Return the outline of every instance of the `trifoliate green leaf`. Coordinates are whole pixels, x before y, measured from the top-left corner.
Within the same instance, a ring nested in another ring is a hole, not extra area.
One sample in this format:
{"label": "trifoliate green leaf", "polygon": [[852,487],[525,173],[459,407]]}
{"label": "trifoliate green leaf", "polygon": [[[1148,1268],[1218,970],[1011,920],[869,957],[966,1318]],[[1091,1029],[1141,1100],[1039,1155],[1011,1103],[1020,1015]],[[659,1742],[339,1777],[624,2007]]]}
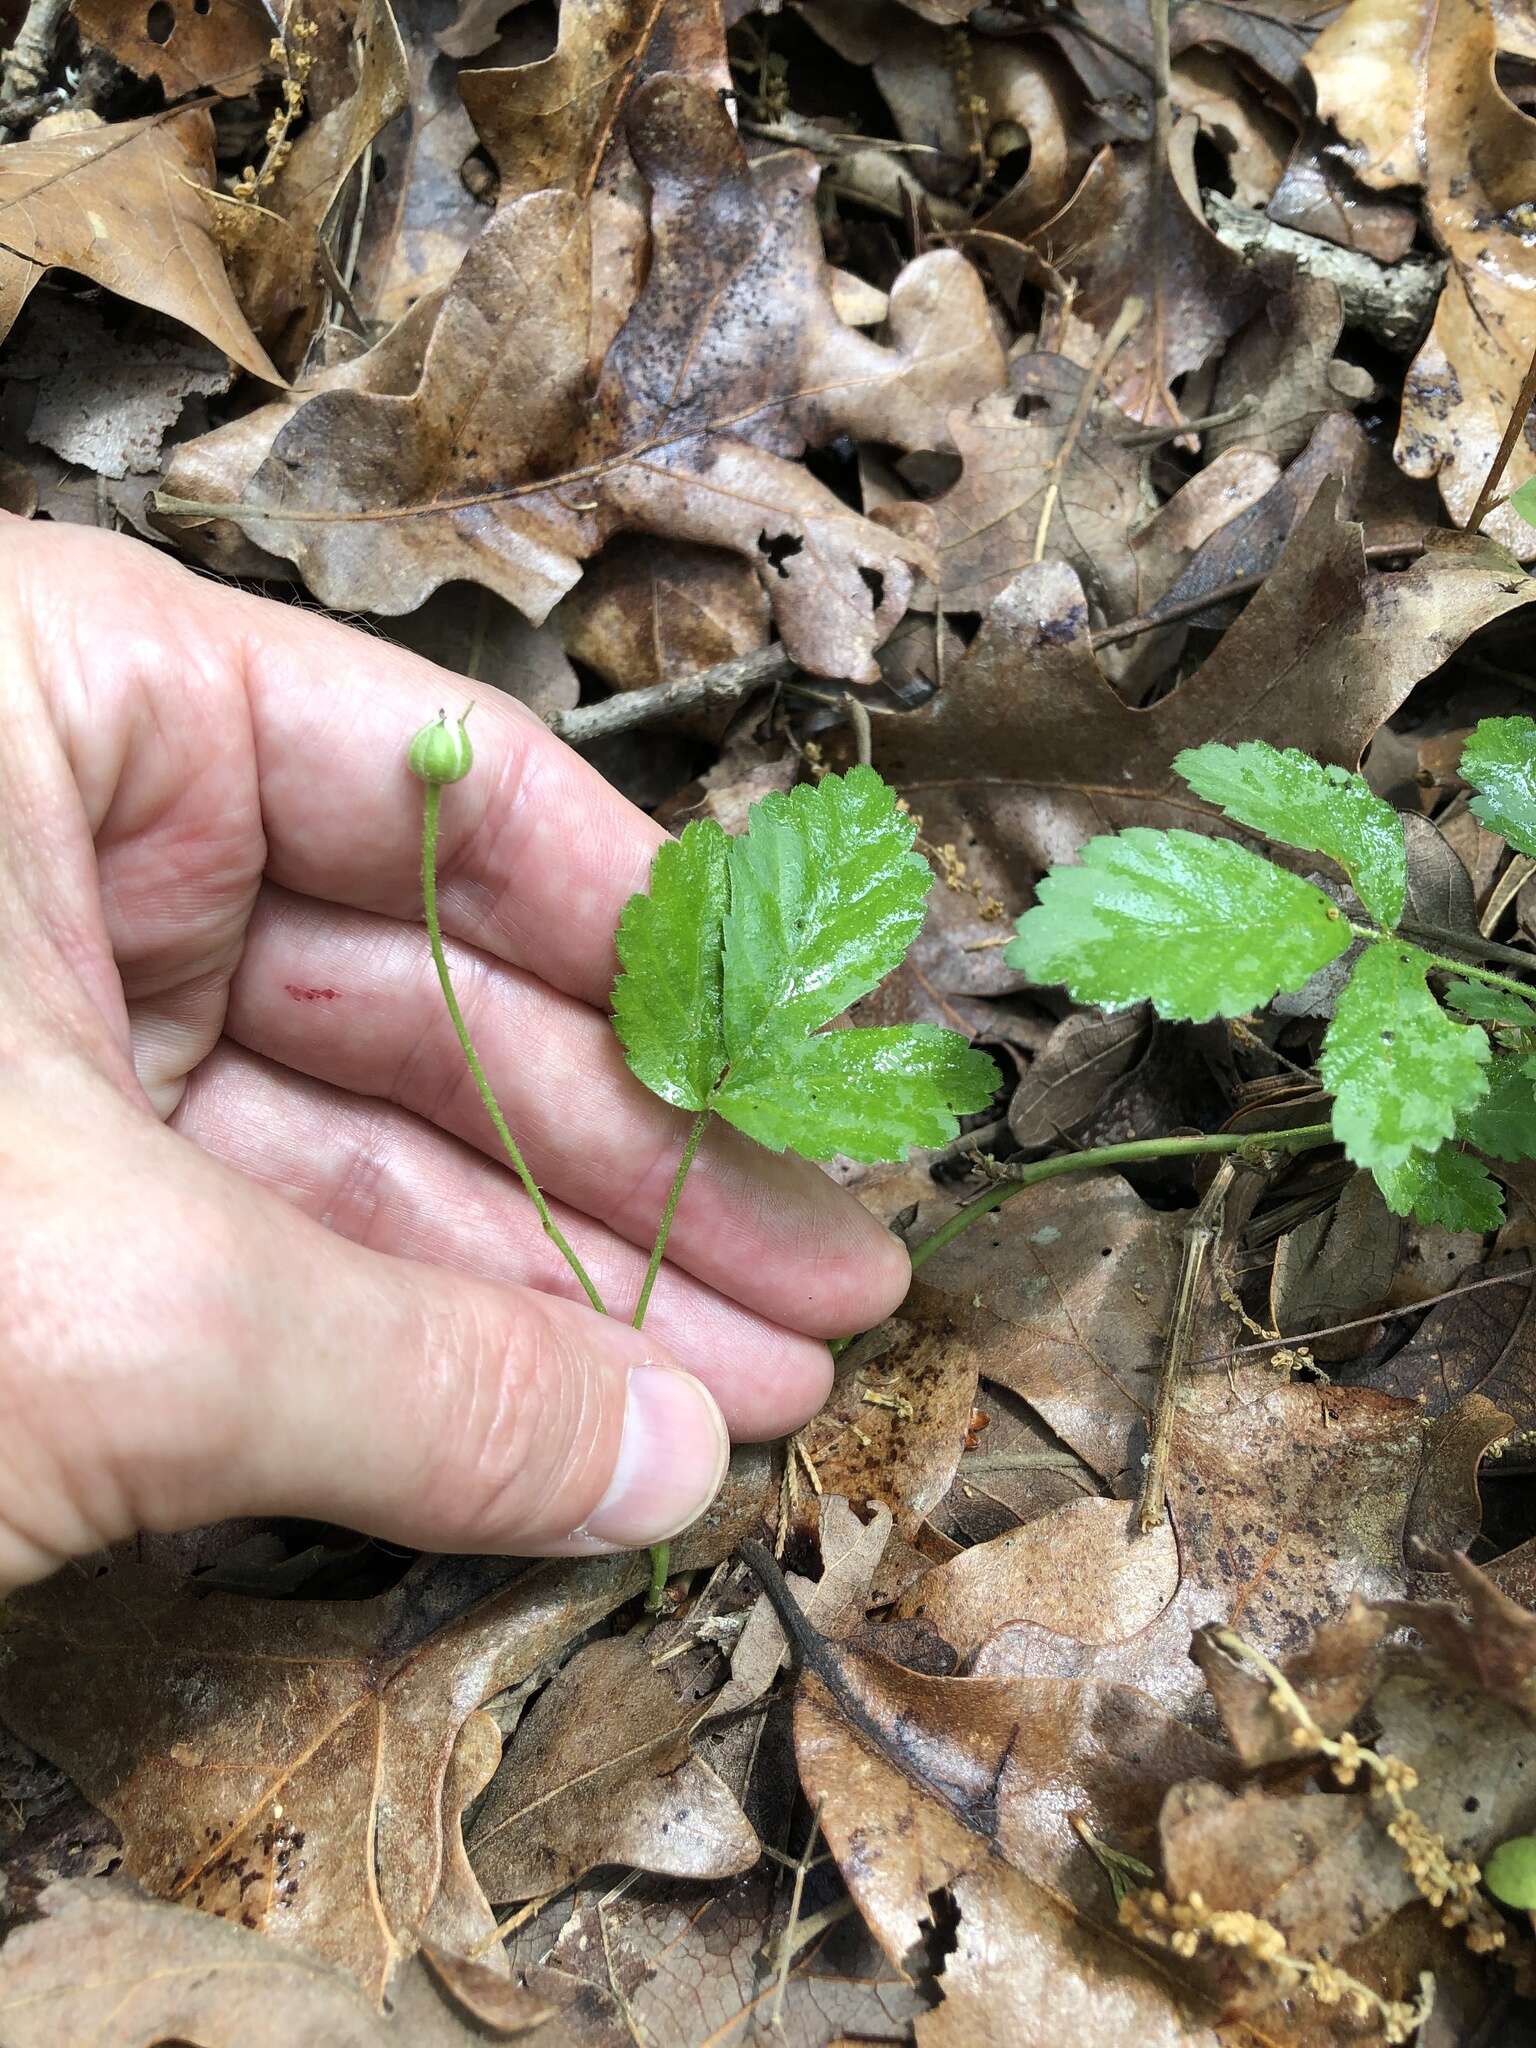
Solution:
{"label": "trifoliate green leaf", "polygon": [[713,819],[689,823],[680,839],[659,848],[651,870],[650,893],[632,897],[623,912],[615,940],[622,969],[613,989],[614,1023],[632,1071],[657,1095],[683,1109],[702,1111],[726,1064],[722,1010],[723,924],[728,906],[728,837]]}
{"label": "trifoliate green leaf", "polygon": [[1339,1002],[1323,1043],[1319,1072],[1334,1098],[1333,1129],[1353,1162],[1370,1168],[1401,1166],[1414,1151],[1432,1151],[1453,1133],[1457,1118],[1486,1093],[1489,1046],[1482,1028],[1453,1020],[1438,1006],[1425,981],[1433,962],[1417,948],[1386,938],[1366,947]]}
{"label": "trifoliate green leaf", "polygon": [[1337,766],[1327,765],[1296,749],[1280,750],[1258,740],[1234,746],[1210,744],[1180,753],[1172,766],[1197,794],[1220,807],[1227,817],[1283,844],[1324,855],[1345,870],[1364,908],[1384,927],[1394,928],[1403,915],[1407,877],[1404,829],[1399,814],[1375,794],[1362,777]]}
{"label": "trifoliate green leaf", "polygon": [[956,1034],[920,1024],[829,1031],[734,1065],[713,1104],[720,1115],[772,1150],[792,1149],[811,1159],[826,1159],[838,1154],[869,1162],[903,1157],[911,1145],[939,1146],[957,1135],[956,1114],[984,1110],[999,1084],[995,1064]]}
{"label": "trifoliate green leaf", "polygon": [[1536,857],[1536,720],[1523,716],[1483,719],[1472,732],[1461,755],[1460,774],[1480,793],[1469,804],[1472,811],[1485,825],[1522,853]]}
{"label": "trifoliate green leaf", "polygon": [[1189,833],[1135,828],[1088,842],[1078,865],[1053,869],[1039,886],[1039,905],[1022,916],[1005,960],[1039,983],[1064,983],[1075,1000],[1113,1009],[1148,999],[1163,1017],[1204,1021],[1215,1015],[1238,1016],[1265,1003],[1279,990],[1293,991],[1349,947],[1353,936],[1345,919],[1322,891],[1233,843]]}
{"label": "trifoliate green leaf", "polygon": [[1457,1118],[1457,1135],[1489,1156],[1506,1162],[1536,1157],[1536,1082],[1530,1071],[1531,1062],[1519,1054],[1496,1055],[1488,1065],[1488,1092]]}
{"label": "trifoliate green leaf", "polygon": [[773,793],[752,807],[747,834],[730,842],[730,906],[725,925],[724,1024],[727,1049],[732,1062],[751,1056],[764,1030],[783,1043],[829,1023],[898,966],[921,926],[932,874],[923,858],[911,851],[915,823],[896,808],[894,794],[872,769],[858,765],[845,776],[827,775],[819,784]]}
{"label": "trifoliate green leaf", "polygon": [[860,768],[753,806],[744,837],[730,841],[712,821],[693,824],[655,857],[651,893],[628,904],[617,935],[622,971],[614,990],[615,1021],[632,1070],[659,1095],[685,1109],[714,1109],[762,1143],[822,1159],[843,1151],[867,1161],[900,1157],[914,1144],[939,1145],[957,1136],[959,1115],[983,1108],[999,1083],[996,1067],[957,1034],[924,1026],[815,1032],[875,986],[901,960],[921,924],[932,873],[911,848],[915,827],[873,770]]}
{"label": "trifoliate green leaf", "polygon": [[1529,524],[1536,525],[1536,476],[1527,480],[1512,493],[1507,501],[1510,508]]}
{"label": "trifoliate green leaf", "polygon": [[1510,1838],[1499,1844],[1487,1859],[1483,1875],[1489,1891],[1505,1905],[1516,1910],[1536,1911],[1536,1836],[1525,1835]]}
{"label": "trifoliate green leaf", "polygon": [[1456,980],[1449,983],[1444,992],[1444,1001],[1464,1016],[1483,1022],[1505,1023],[1536,1029],[1536,995],[1529,1001],[1507,991],[1484,984]]}
{"label": "trifoliate green leaf", "polygon": [[1399,1215],[1413,1214],[1419,1222],[1453,1231],[1487,1231],[1499,1228],[1505,1218],[1500,1190],[1478,1158],[1448,1145],[1435,1152],[1415,1152],[1398,1166],[1378,1166],[1372,1171],[1390,1210]]}

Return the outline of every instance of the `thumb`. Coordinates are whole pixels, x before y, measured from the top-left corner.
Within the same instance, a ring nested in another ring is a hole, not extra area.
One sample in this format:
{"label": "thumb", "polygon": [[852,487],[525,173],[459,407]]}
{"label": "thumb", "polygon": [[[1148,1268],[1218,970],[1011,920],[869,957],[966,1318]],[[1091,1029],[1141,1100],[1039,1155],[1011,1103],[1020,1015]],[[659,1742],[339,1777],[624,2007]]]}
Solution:
{"label": "thumb", "polygon": [[176,1530],[239,1514],[289,1514],[331,1520],[424,1549],[539,1554],[639,1547],[672,1536],[707,1507],[725,1475],[729,1437],[712,1395],[647,1336],[583,1306],[370,1251],[338,1236],[146,1118],[121,1147],[97,1132],[77,1157],[62,1134],[26,1147],[28,1195],[8,1244],[11,1308],[0,1356],[0,1590],[137,1529]]}

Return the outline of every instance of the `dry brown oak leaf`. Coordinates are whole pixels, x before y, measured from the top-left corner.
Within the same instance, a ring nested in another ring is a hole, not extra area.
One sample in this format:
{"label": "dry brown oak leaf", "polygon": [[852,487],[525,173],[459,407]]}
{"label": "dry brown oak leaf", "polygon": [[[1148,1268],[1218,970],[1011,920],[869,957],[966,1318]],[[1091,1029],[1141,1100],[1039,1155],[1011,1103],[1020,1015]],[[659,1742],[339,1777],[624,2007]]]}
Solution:
{"label": "dry brown oak leaf", "polygon": [[1008,865],[1012,905],[1023,902],[1043,868],[1071,857],[1089,836],[1131,823],[1211,828],[1212,818],[1172,772],[1177,753],[1205,742],[1261,739],[1355,769],[1365,745],[1421,678],[1435,671],[1478,627],[1536,600],[1536,585],[1501,547],[1479,536],[1433,536],[1423,557],[1399,573],[1370,572],[1365,563],[1359,525],[1337,518],[1339,490],[1331,481],[1319,488],[1264,585],[1195,674],[1147,710],[1130,707],[1115,693],[1094,658],[1082,585],[1065,563],[1047,561],[1023,570],[991,607],[964,661],[951,667],[936,699],[915,713],[876,714],[875,755],[921,816],[930,841],[955,843],[965,858],[978,837],[997,847]]}
{"label": "dry brown oak leaf", "polygon": [[97,284],[192,327],[253,375],[275,385],[283,382],[250,328],[233,292],[211,227],[213,215],[205,193],[214,183],[213,128],[207,109],[196,109],[0,147],[0,340],[7,334],[30,293],[49,267],[65,267]]}
{"label": "dry brown oak leaf", "polygon": [[[122,1832],[124,1871],[148,1891],[295,1943],[348,1969],[376,2001],[416,1944],[448,1874],[459,1886],[453,1917],[465,1925],[461,1875],[445,1851],[446,1780],[461,1728],[483,1701],[523,1678],[644,1586],[643,1557],[541,1564],[442,1627],[413,1604],[410,1577],[390,1600],[363,1603],[285,1602],[191,1592],[170,1574],[125,1565],[94,1579],[73,1570],[18,1595],[5,1608],[0,1714],[22,1739],[58,1764]],[[719,1508],[684,1541],[698,1564],[722,1558],[763,1504],[766,1460],[754,1453]]]}
{"label": "dry brown oak leaf", "polygon": [[[1143,454],[1128,443],[1134,422],[1086,389],[1091,374],[1061,355],[1032,353],[1013,359],[1006,389],[986,396],[970,413],[951,415],[949,432],[964,464],[960,479],[930,507],[937,519],[942,604],[949,610],[981,610],[999,596],[1023,566],[1044,557],[1065,560],[1079,574],[1101,620],[1116,621],[1140,610],[1137,561],[1129,537],[1156,507],[1142,480]],[[1054,493],[1049,517],[1042,525],[1048,491]]]}
{"label": "dry brown oak leaf", "polygon": [[1205,222],[1192,160],[1199,123],[1187,117],[1173,130],[1164,190],[1153,176],[1149,147],[1135,143],[1101,149],[1066,205],[1034,233],[1030,242],[1061,275],[1076,283],[1073,311],[1105,338],[1132,296],[1142,300],[1146,313],[1105,370],[1105,381],[1115,405],[1137,422],[1163,423],[1182,418],[1171,384],[1211,359],[1262,303],[1264,290],[1257,276],[1219,242]]}
{"label": "dry brown oak leaf", "polygon": [[[1171,1528],[1137,1536],[1132,1516],[1187,1217],[1148,1208],[1126,1183],[1109,1177],[1029,1190],[932,1259],[917,1278],[909,1308],[948,1334],[934,1368],[979,1376],[1014,1393],[1120,1500],[1069,1506],[932,1570],[902,1610],[926,1614],[990,1675],[1083,1676],[1137,1685],[1174,1713],[1189,1713],[1200,1689],[1186,1655],[1193,1629],[1216,1621],[1241,1629],[1270,1654],[1286,1654],[1359,1593],[1378,1598],[1405,1590],[1402,1532],[1425,1459],[1420,1406],[1369,1389],[1292,1385],[1275,1369],[1191,1365],[1169,1457]],[[1217,1303],[1196,1327],[1196,1355],[1223,1352],[1232,1340],[1232,1317]],[[1098,1590],[1078,1621],[1084,1595],[1070,1589],[1089,1529],[1096,1535]],[[1058,1576],[1066,1589],[1053,1600],[1028,1594],[1027,1579],[1048,1587]]]}
{"label": "dry brown oak leaf", "polygon": [[251,91],[263,74],[275,68],[270,51],[275,26],[261,0],[166,0],[159,10],[139,0],[73,0],[72,10],[84,45],[102,48],[139,77],[159,80],[169,98],[208,88],[228,98]]}
{"label": "dry brown oak leaf", "polygon": [[9,2048],[153,2048],[172,2041],[182,2048],[472,2048],[489,2040],[539,2040],[542,2048],[562,2048],[552,2031],[540,2037],[551,2003],[481,1969],[468,1979],[499,2023],[471,2028],[457,2010],[462,2001],[437,1990],[421,1961],[408,1964],[396,1981],[388,2020],[371,2008],[347,1973],[226,1922],[145,1897],[128,1885],[81,1880],[54,1884],[38,1899],[41,1917],[15,1930],[0,1949],[0,2036]]}
{"label": "dry brown oak leaf", "polygon": [[726,1784],[690,1748],[690,1735],[703,1710],[694,1702],[678,1699],[665,1674],[653,1669],[644,1637],[634,1633],[589,1643],[563,1667],[517,1728],[476,1816],[467,1845],[471,1864],[488,1898],[508,1903],[560,1891],[600,1861],[679,1878],[723,1879],[749,1868],[761,1855],[758,1838]]}
{"label": "dry brown oak leaf", "polygon": [[[1307,61],[1317,86],[1319,110],[1345,137],[1351,170],[1373,189],[1420,185],[1431,230],[1450,259],[1432,330],[1408,370],[1394,458],[1408,475],[1436,479],[1452,519],[1466,524],[1514,408],[1531,355],[1536,275],[1536,123],[1507,97],[1496,79],[1497,23],[1485,0],[1356,0],[1319,38]],[[1536,549],[1531,526],[1503,507],[1484,518],[1484,529],[1524,555]],[[1536,473],[1536,454],[1527,432],[1516,443],[1499,489],[1508,492]]]}
{"label": "dry brown oak leaf", "polygon": [[314,594],[332,608],[402,613],[452,578],[484,582],[539,622],[604,539],[628,527],[731,548],[758,568],[792,657],[815,673],[873,679],[873,652],[906,609],[915,569],[930,567],[925,549],[854,514],[790,458],[840,432],[913,446],[942,443],[944,414],[1002,381],[1002,362],[976,274],[953,252],[935,252],[907,268],[891,297],[892,346],[880,347],[837,320],[813,207],[815,164],[790,151],[751,171],[724,108],[704,89],[668,74],[653,80],[629,104],[630,143],[653,194],[653,257],[646,285],[609,353],[594,391],[586,374],[589,259],[585,208],[571,195],[543,191],[501,210],[471,249],[437,319],[419,386],[410,396],[329,391],[307,401],[288,420],[230,512],[254,541],[297,564]]}
{"label": "dry brown oak leaf", "polygon": [[862,1914],[891,1961],[922,1979],[934,1934],[944,1952],[929,1981],[939,2003],[915,2022],[918,2048],[1060,2048],[1063,2043],[1132,2038],[1145,2048],[1215,2048],[1214,2015],[1116,1927],[1110,1886],[1067,1818],[1077,1813],[1099,1837],[1135,1850],[1149,1846],[1162,1793],[1200,1756],[1202,1778],[1226,1775],[1222,1751],[1174,1722],[1131,1687],[1065,1681],[926,1677],[881,1658],[827,1643],[797,1690],[794,1733],[803,1788]]}

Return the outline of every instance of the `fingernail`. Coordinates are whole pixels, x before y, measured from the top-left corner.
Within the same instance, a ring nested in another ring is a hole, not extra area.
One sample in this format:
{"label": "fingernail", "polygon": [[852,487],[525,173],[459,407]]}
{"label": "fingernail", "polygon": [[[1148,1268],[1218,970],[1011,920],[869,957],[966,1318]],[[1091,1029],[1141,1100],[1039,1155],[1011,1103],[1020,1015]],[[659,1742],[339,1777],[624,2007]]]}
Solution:
{"label": "fingernail", "polygon": [[718,1406],[702,1383],[686,1373],[646,1363],[631,1370],[619,1456],[607,1493],[577,1534],[626,1549],[665,1541],[692,1522],[710,1504],[723,1481],[729,1456],[729,1438]]}

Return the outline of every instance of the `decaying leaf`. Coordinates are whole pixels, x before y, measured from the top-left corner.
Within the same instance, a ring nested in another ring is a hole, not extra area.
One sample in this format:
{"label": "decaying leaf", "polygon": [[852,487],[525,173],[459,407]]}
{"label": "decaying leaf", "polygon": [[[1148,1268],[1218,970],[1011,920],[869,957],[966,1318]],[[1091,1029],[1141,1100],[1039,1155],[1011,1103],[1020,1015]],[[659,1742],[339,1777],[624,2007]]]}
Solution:
{"label": "decaying leaf", "polygon": [[88,2042],[107,2048],[154,2048],[171,2041],[193,2048],[467,2048],[484,2039],[534,2039],[552,2010],[547,2001],[502,1982],[501,2024],[488,2033],[472,2032],[427,1978],[422,1964],[413,1964],[396,1986],[393,2020],[380,2018],[345,1971],[254,1935],[241,1927],[152,1900],[128,1886],[83,1880],[55,1885],[40,1896],[40,1918],[12,1933],[0,1958],[0,2022],[8,2048],[54,2048]]}
{"label": "decaying leaf", "polygon": [[723,1879],[751,1866],[759,1856],[758,1838],[721,1779],[691,1752],[689,1739],[700,1710],[676,1697],[664,1674],[654,1670],[643,1637],[633,1634],[594,1642],[567,1663],[521,1723],[476,1817],[468,1845],[473,1868],[488,1896],[502,1903],[562,1890],[596,1863],[614,1863],[679,1877]]}
{"label": "decaying leaf", "polygon": [[269,52],[275,26],[261,0],[166,0],[160,12],[138,0],[74,0],[72,11],[85,43],[103,48],[141,78],[158,79],[169,98],[209,88],[227,98],[245,94],[275,64]]}
{"label": "decaying leaf", "polygon": [[[1536,279],[1529,214],[1536,164],[1536,129],[1505,93],[1494,74],[1498,40],[1492,13],[1482,0],[1355,0],[1319,39],[1309,59],[1321,113],[1335,122],[1349,144],[1350,168],[1373,189],[1420,185],[1431,230],[1450,260],[1432,331],[1408,372],[1395,458],[1408,475],[1436,478],[1447,509],[1457,523],[1466,524],[1516,403],[1530,355],[1529,306]],[[1531,528],[1502,507],[1487,516],[1484,529],[1523,554],[1531,549]],[[1502,483],[1506,492],[1536,473],[1536,456],[1523,435],[1517,440]]]}
{"label": "decaying leaf", "polygon": [[212,228],[213,217],[205,191],[213,182],[213,128],[206,110],[198,108],[0,147],[0,339],[8,333],[27,298],[47,269],[63,266],[126,298],[189,326],[255,376],[272,384],[282,382],[237,305]]}
{"label": "decaying leaf", "polygon": [[[349,1970],[376,2002],[418,1940],[444,1876],[444,1781],[462,1724],[483,1701],[534,1671],[578,1629],[596,1623],[645,1583],[644,1558],[626,1557],[538,1566],[443,1627],[420,1611],[411,1580],[382,1603],[278,1602],[190,1592],[174,1575],[125,1565],[96,1579],[73,1571],[9,1601],[0,1707],[9,1725],[57,1760],[123,1832],[123,1870],[150,1892],[306,1949]],[[700,1524],[692,1541],[705,1560],[729,1550],[744,1499],[719,1522]],[[105,1732],[96,1706],[104,1694],[116,1702]]]}
{"label": "decaying leaf", "polygon": [[1002,852],[1020,897],[1042,869],[1061,860],[1095,832],[1130,823],[1206,823],[1199,806],[1179,792],[1171,763],[1181,749],[1224,737],[1261,738],[1354,768],[1367,740],[1422,676],[1431,672],[1477,627],[1531,601],[1536,589],[1500,548],[1480,538],[1440,537],[1413,566],[1388,576],[1364,569],[1357,526],[1337,519],[1337,488],[1319,489],[1265,585],[1195,675],[1146,710],[1127,706],[1106,681],[1088,643],[1087,608],[1077,577],[1064,564],[1045,562],[1022,571],[989,611],[974,643],[934,701],[918,712],[880,717],[878,745],[885,769],[924,815],[931,835],[967,845],[982,834]]}
{"label": "decaying leaf", "polygon": [[[980,310],[980,283],[964,260],[941,251],[910,267],[891,304],[892,347],[878,347],[836,320],[809,199],[813,178],[806,160],[789,152],[750,174],[719,102],[685,80],[663,75],[630,102],[629,141],[653,194],[651,275],[605,362],[595,395],[587,390],[588,228],[574,196],[544,191],[504,207],[474,245],[444,303],[412,396],[328,392],[271,421],[277,438],[230,513],[260,545],[295,562],[324,602],[390,613],[413,608],[450,576],[485,582],[538,621],[578,576],[580,563],[615,529],[634,526],[733,548],[758,568],[791,651],[821,673],[869,675],[872,648],[901,614],[922,551],[851,513],[785,456],[836,431],[873,432],[911,446],[942,441],[944,410],[998,380],[1001,359]],[[796,311],[795,341],[781,316]]]}
{"label": "decaying leaf", "polygon": [[769,595],[751,566],[741,557],[687,543],[625,536],[610,543],[549,620],[570,654],[592,668],[614,688],[629,689],[680,678],[747,653],[767,642]]}
{"label": "decaying leaf", "polygon": [[827,1671],[803,1678],[796,1701],[796,1745],[803,1784],[862,1913],[893,1963],[930,1980],[939,2003],[915,2025],[920,2048],[977,2043],[1054,2048],[1064,2040],[1093,2039],[1112,2023],[1164,2048],[1213,2048],[1210,2017],[1114,1926],[1109,1887],[1066,1816],[1076,1814],[1101,1836],[1134,1846],[1149,1839],[1148,1786],[1201,1753],[1217,1768],[1217,1753],[1130,1689],[1047,1681],[925,1678],[873,1656],[832,1648]]}

